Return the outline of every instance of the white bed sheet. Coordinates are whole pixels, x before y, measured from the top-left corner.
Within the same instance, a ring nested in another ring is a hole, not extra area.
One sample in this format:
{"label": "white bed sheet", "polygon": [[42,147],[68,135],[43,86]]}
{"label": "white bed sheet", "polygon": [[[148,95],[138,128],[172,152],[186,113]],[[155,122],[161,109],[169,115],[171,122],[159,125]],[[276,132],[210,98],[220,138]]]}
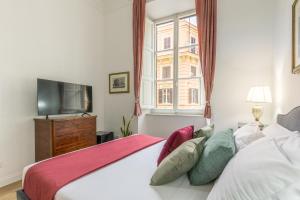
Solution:
{"label": "white bed sheet", "polygon": [[[203,186],[191,186],[186,175],[167,185],[154,187],[149,185],[150,180],[156,168],[156,162],[159,154],[165,141],[163,141],[129,156],[117,162],[100,169],[73,182],[63,187],[56,193],[55,200],[137,200],[206,200],[208,195],[211,190],[213,185],[211,184]],[[25,177],[27,171],[30,166],[24,169],[23,177]]]}

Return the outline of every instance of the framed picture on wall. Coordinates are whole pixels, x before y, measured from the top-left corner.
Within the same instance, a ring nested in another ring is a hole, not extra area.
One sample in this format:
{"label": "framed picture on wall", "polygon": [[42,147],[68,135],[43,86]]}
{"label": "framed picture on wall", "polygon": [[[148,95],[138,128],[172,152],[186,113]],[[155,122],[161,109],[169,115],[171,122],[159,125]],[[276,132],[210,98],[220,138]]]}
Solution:
{"label": "framed picture on wall", "polygon": [[292,40],[292,72],[295,74],[299,74],[300,72],[300,0],[295,0],[292,7],[292,35],[293,33]]}
{"label": "framed picture on wall", "polygon": [[109,74],[109,92],[110,94],[121,93],[129,93],[130,89],[129,80],[130,82],[130,73],[128,72],[119,72],[121,73],[117,73]]}

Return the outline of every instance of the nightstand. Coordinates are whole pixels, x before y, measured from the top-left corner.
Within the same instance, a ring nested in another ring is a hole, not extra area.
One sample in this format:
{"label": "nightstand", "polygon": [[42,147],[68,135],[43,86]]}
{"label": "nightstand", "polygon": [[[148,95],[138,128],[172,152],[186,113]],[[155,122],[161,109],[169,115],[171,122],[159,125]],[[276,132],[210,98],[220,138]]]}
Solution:
{"label": "nightstand", "polygon": [[[250,123],[248,122],[238,122],[238,129]],[[261,124],[259,125],[260,129],[261,130],[262,130],[268,126],[267,124]],[[254,123],[256,122],[251,122]]]}
{"label": "nightstand", "polygon": [[247,124],[249,123],[245,122],[238,122],[238,129],[246,125]]}
{"label": "nightstand", "polygon": [[114,134],[113,132],[103,131],[99,131],[96,133],[97,139],[97,144],[105,143],[106,142],[110,141],[114,139]]}

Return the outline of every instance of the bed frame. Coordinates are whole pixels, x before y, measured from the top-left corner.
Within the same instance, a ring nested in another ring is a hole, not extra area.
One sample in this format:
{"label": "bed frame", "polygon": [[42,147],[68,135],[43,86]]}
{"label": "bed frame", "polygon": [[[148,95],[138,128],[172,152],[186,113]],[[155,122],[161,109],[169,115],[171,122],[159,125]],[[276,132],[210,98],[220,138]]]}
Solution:
{"label": "bed frame", "polygon": [[287,114],[285,115],[279,115],[277,116],[277,120],[278,124],[279,124],[284,127],[290,130],[291,131],[300,131],[300,107],[296,107]]}
{"label": "bed frame", "polygon": [[[277,117],[277,123],[291,131],[300,131],[300,106],[299,106],[290,111],[289,113],[285,115],[279,114]],[[20,190],[16,192],[17,194],[17,200],[30,200],[23,190]]]}

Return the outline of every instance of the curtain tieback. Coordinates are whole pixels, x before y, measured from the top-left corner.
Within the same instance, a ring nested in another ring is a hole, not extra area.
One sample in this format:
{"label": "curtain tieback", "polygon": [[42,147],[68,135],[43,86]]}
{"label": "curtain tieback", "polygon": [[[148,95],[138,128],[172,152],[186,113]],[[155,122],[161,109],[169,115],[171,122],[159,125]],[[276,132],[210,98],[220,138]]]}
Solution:
{"label": "curtain tieback", "polygon": [[136,104],[140,103],[140,99],[138,98],[136,98],[135,101]]}
{"label": "curtain tieback", "polygon": [[207,101],[206,104],[206,106],[211,106],[211,105],[210,101]]}

